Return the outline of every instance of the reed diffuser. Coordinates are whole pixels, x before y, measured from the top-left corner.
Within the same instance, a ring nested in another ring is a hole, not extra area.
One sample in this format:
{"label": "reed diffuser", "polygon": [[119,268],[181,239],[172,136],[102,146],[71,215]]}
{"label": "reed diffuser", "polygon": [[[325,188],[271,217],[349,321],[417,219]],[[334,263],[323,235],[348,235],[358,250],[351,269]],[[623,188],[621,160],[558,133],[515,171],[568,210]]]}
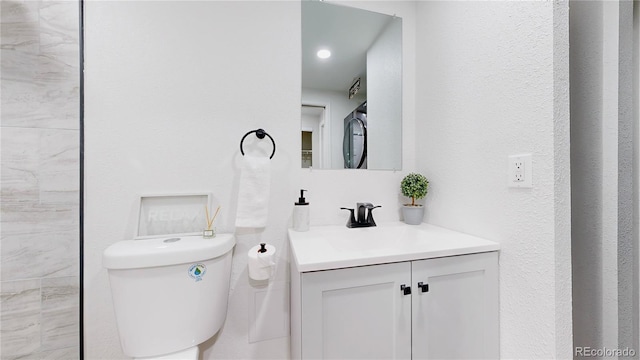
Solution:
{"label": "reed diffuser", "polygon": [[215,237],[215,228],[213,228],[213,224],[219,212],[220,208],[220,206],[218,206],[213,217],[210,218],[208,208],[209,207],[205,206],[205,210],[207,226],[203,231],[203,238],[211,238]]}

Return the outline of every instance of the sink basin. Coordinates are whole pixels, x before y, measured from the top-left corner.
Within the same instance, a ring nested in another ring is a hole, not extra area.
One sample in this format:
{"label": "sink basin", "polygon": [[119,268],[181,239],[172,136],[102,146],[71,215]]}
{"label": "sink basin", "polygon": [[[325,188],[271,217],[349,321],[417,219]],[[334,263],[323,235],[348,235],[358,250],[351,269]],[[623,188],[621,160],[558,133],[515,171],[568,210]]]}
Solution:
{"label": "sink basin", "polygon": [[380,224],[376,227],[364,228],[347,228],[343,226],[322,226],[312,227],[306,232],[297,232],[289,229],[289,235],[292,257],[296,264],[296,268],[301,272],[322,270],[396,262],[466,254],[499,250],[499,245],[495,242],[428,224],[414,225],[409,225],[399,222]]}
{"label": "sink basin", "polygon": [[365,228],[347,229],[323,229],[318,232],[319,237],[322,237],[328,246],[332,247],[337,251],[368,251],[373,252],[377,251],[397,249],[399,247],[412,247],[416,242],[419,237],[415,235],[415,231],[408,227],[398,226],[389,226]]}

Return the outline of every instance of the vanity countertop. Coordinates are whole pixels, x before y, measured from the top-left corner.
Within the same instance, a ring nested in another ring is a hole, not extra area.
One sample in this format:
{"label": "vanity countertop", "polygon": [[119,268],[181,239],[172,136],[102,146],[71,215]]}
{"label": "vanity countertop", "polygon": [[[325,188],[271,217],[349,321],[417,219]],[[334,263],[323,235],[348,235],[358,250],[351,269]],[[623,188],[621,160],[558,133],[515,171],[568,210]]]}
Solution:
{"label": "vanity countertop", "polygon": [[292,260],[296,262],[296,267],[299,272],[306,272],[387,263],[496,251],[500,248],[499,244],[489,240],[424,223],[417,225],[407,225],[401,222],[380,223],[375,227],[350,229],[343,225],[339,226],[312,226],[309,231],[301,232],[289,229],[289,237]]}

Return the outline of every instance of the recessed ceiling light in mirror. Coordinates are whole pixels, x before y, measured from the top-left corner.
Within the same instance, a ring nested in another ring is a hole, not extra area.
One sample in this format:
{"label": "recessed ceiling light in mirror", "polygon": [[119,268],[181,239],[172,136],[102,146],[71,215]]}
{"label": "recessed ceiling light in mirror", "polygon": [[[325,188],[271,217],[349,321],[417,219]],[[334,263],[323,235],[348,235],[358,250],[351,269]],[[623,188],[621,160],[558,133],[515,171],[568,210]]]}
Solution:
{"label": "recessed ceiling light in mirror", "polygon": [[322,59],[326,59],[330,57],[331,55],[331,51],[326,49],[322,49],[318,51],[316,55],[317,55],[318,58]]}

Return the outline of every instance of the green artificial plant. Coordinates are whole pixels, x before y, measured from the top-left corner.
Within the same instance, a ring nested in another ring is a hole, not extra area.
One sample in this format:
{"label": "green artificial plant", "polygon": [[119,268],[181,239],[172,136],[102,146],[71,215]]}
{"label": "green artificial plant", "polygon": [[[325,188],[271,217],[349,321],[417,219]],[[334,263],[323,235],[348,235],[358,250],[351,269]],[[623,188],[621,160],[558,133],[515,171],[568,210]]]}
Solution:
{"label": "green artificial plant", "polygon": [[426,177],[420,174],[416,173],[409,173],[401,182],[401,190],[403,195],[407,197],[411,197],[412,201],[411,206],[421,206],[415,204],[415,200],[423,198],[427,195],[428,187],[429,182]]}

